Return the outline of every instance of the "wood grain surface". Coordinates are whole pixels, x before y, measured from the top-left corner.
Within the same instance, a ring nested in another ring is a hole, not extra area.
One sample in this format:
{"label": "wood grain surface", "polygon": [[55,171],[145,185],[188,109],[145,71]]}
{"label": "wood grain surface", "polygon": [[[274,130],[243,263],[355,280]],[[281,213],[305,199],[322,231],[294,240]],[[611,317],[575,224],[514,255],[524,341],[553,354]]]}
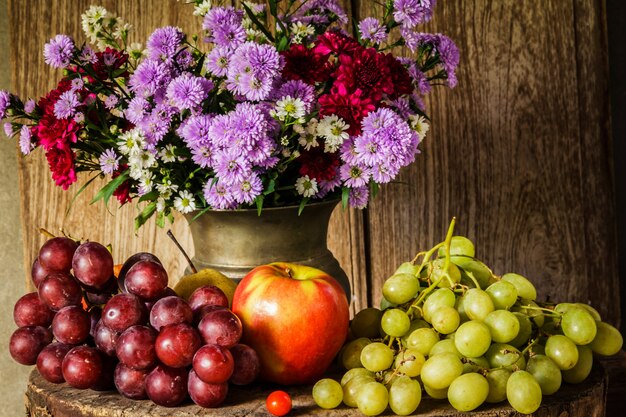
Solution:
{"label": "wood grain surface", "polygon": [[[518,0],[461,0],[437,3],[434,19],[424,29],[445,33],[457,42],[462,53],[456,90],[437,88],[427,102],[433,124],[415,164],[403,171],[397,181],[384,188],[369,209],[361,212],[336,210],[331,224],[330,247],[352,280],[357,299],[352,310],[378,304],[382,283],[402,261],[411,259],[416,252],[442,241],[451,217],[457,216],[457,231],[475,241],[478,257],[500,274],[511,271],[524,274],[534,282],[542,299],[592,302],[607,321],[618,325],[620,312],[616,254],[615,220],[609,127],[606,30],[604,4],[601,0],[544,1]],[[66,217],[67,208],[77,186],[65,192],[53,185],[42,154],[20,160],[25,261],[29,266],[44,238],[36,230],[40,226],[56,232],[61,228],[75,236],[113,244],[115,258],[119,263],[135,251],[152,251],[164,261],[174,282],[186,266],[162,229],[150,222],[135,235],[132,222],[136,209],[130,206],[119,209],[114,201],[108,211],[100,204],[88,205],[97,187],[83,194]],[[59,75],[43,63],[42,45],[58,32],[84,39],[80,31],[80,13],[93,2],[84,0],[56,0],[29,2],[10,0],[12,45],[11,54],[14,88],[19,95],[37,97],[54,87]],[[108,1],[97,2],[135,25],[134,39],[144,41],[152,29],[161,25],[179,25],[190,33],[198,33],[199,19],[191,16],[190,6],[174,1]],[[379,1],[342,1],[352,7],[355,18],[376,14]],[[172,230],[187,249],[193,247],[186,224],[178,218]]]}

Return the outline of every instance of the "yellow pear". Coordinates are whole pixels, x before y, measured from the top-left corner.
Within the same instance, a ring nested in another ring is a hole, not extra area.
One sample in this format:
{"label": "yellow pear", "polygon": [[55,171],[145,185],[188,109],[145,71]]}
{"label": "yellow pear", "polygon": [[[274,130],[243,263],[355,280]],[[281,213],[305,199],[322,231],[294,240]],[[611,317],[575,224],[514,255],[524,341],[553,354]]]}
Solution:
{"label": "yellow pear", "polygon": [[187,300],[196,289],[203,286],[212,285],[216,286],[224,292],[229,301],[229,305],[232,305],[232,300],[237,284],[220,272],[210,268],[200,270],[196,273],[184,276],[174,285],[173,289],[177,295],[186,300]]}

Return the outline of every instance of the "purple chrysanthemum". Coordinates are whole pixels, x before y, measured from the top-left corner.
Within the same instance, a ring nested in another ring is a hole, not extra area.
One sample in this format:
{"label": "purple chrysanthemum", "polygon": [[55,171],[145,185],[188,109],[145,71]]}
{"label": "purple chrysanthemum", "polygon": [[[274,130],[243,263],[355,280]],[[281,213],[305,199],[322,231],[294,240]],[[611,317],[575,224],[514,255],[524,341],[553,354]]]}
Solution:
{"label": "purple chrysanthemum", "polygon": [[76,78],[72,79],[71,84],[71,90],[80,90],[84,87],[84,83],[83,79],[79,77],[80,78]]}
{"label": "purple chrysanthemum", "polygon": [[235,208],[237,204],[231,191],[232,187],[226,185],[219,179],[215,184],[213,180],[209,180],[205,185],[203,189],[203,193],[208,205],[215,209],[230,209]]}
{"label": "purple chrysanthemum", "polygon": [[175,108],[164,104],[156,106],[149,115],[139,122],[137,126],[140,128],[144,135],[146,140],[146,149],[153,151],[155,148],[157,143],[161,141],[170,130],[173,116],[176,112]]}
{"label": "purple chrysanthemum", "polygon": [[211,42],[218,46],[227,47],[234,49],[245,41],[246,37],[246,32],[242,25],[243,17],[243,10],[236,10],[232,7],[214,7],[205,15],[202,26],[208,33],[207,42]]}
{"label": "purple chrysanthemum", "polygon": [[202,103],[207,97],[209,92],[213,87],[213,83],[205,78],[193,76],[187,73],[172,80],[167,88],[167,97],[173,105],[181,110],[189,109],[190,110],[196,110],[201,107]]}
{"label": "purple chrysanthemum", "polygon": [[110,110],[116,107],[119,101],[119,99],[116,95],[112,94],[108,96],[107,96],[104,102],[105,107]]}
{"label": "purple chrysanthemum", "polygon": [[363,209],[367,207],[369,196],[369,187],[358,187],[356,188],[352,188],[351,187],[348,202],[351,208]]}
{"label": "purple chrysanthemum", "polygon": [[222,77],[226,76],[228,69],[230,55],[232,54],[232,50],[227,47],[216,47],[206,56],[206,66],[207,70],[211,72],[214,76]]}
{"label": "purple chrysanthemum", "polygon": [[446,72],[448,77],[447,82],[450,87],[455,87],[457,83],[456,72],[460,59],[460,54],[457,45],[448,37],[441,34],[437,34],[437,39],[436,46],[442,65]]}
{"label": "purple chrysanthemum", "polygon": [[2,119],[6,117],[6,112],[10,105],[11,101],[11,94],[8,92],[4,90],[0,90],[0,119]]}
{"label": "purple chrysanthemum", "polygon": [[342,26],[348,22],[348,17],[336,0],[309,0],[289,18],[290,21],[295,22],[299,21],[305,24],[324,25],[328,25],[331,21],[329,17],[336,16],[336,19]]}
{"label": "purple chrysanthemum", "polygon": [[32,140],[32,133],[30,127],[24,124],[20,130],[20,135],[19,144],[22,154],[26,155],[30,153],[34,147]]}
{"label": "purple chrysanthemum", "polygon": [[78,56],[78,59],[81,64],[93,64],[97,62],[98,60],[97,56],[95,52],[92,48],[88,46],[84,46],[80,52]]}
{"label": "purple chrysanthemum", "polygon": [[5,122],[3,126],[4,130],[5,133],[7,137],[12,137],[15,133],[13,126],[11,122]]}
{"label": "purple chrysanthemum", "polygon": [[276,48],[270,45],[262,45],[252,42],[246,42],[238,47],[233,54],[228,67],[226,84],[228,89],[234,93],[243,95],[248,100],[260,101],[266,99],[269,95],[272,89],[275,79],[280,73],[283,64]]}
{"label": "purple chrysanthemum", "polygon": [[388,35],[385,26],[383,26],[377,18],[369,17],[362,20],[359,24],[359,31],[361,35],[361,38],[372,42],[378,44],[382,43],[386,41]]}
{"label": "purple chrysanthemum", "polygon": [[290,80],[280,86],[273,95],[277,101],[285,97],[289,96],[295,99],[298,98],[304,103],[305,110],[308,114],[311,111],[316,99],[314,87],[301,80]]}
{"label": "purple chrysanthemum", "polygon": [[405,27],[412,28],[419,24],[425,23],[431,19],[433,14],[433,10],[435,6],[436,0],[394,0],[394,20]]}
{"label": "purple chrysanthemum", "polygon": [[145,116],[147,111],[150,110],[150,104],[147,99],[141,96],[135,96],[128,104],[128,106],[124,113],[125,118],[134,124],[138,124]]}
{"label": "purple chrysanthemum", "polygon": [[71,117],[75,114],[78,107],[81,104],[75,91],[70,90],[65,92],[61,95],[57,101],[54,106],[54,115],[59,119],[67,119]]}
{"label": "purple chrysanthemum", "polygon": [[46,64],[47,64],[55,68],[64,68],[68,66],[75,54],[75,46],[73,40],[67,35],[61,34],[57,35],[44,45],[44,56]]}
{"label": "purple chrysanthemum", "polygon": [[238,93],[244,95],[246,99],[254,101],[260,101],[266,99],[271,92],[273,83],[271,79],[267,78],[251,73],[243,73],[239,75],[238,84]]}
{"label": "purple chrysanthemum", "polygon": [[234,151],[222,152],[215,156],[216,161],[214,169],[216,173],[225,184],[235,184],[243,181],[251,175],[251,165],[242,154]]}
{"label": "purple chrysanthemum", "polygon": [[187,119],[181,129],[179,129],[179,134],[184,140],[188,147],[192,149],[199,146],[206,145],[211,142],[210,141],[209,133],[211,125],[212,117],[208,115],[195,115],[197,116],[192,116]]}
{"label": "purple chrysanthemum", "polygon": [[158,28],[151,34],[146,43],[146,47],[149,59],[158,60],[168,60],[174,57],[181,46],[185,36],[180,28],[169,26]]}
{"label": "purple chrysanthemum", "polygon": [[352,188],[358,187],[362,187],[367,185],[370,179],[371,175],[369,168],[357,164],[353,165],[346,165],[348,164],[340,166],[340,177],[345,185]]}
{"label": "purple chrysanthemum", "polygon": [[101,171],[105,174],[111,175],[118,170],[121,157],[116,154],[113,148],[108,149],[101,154],[99,158],[99,162]]}
{"label": "purple chrysanthemum", "polygon": [[233,183],[233,194],[237,202],[243,204],[250,204],[260,195],[263,190],[263,184],[257,173],[252,172],[248,177],[239,182]]}
{"label": "purple chrysanthemum", "polygon": [[29,99],[25,102],[24,107],[24,112],[28,114],[33,113],[36,107],[36,103],[34,99]]}
{"label": "purple chrysanthemum", "polygon": [[154,95],[158,90],[163,89],[170,79],[170,70],[169,66],[162,62],[148,59],[139,64],[132,76],[130,77],[129,84],[131,90],[140,96],[146,97]]}

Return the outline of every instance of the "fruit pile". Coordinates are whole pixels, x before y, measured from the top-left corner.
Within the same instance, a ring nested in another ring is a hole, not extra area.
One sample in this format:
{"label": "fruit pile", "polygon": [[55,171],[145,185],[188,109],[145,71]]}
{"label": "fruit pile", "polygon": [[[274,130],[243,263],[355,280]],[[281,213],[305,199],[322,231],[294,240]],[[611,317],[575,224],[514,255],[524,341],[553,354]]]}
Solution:
{"label": "fruit pile", "polygon": [[123,264],[116,279],[112,255],[106,247],[96,242],[78,243],[66,237],[56,237],[47,241],[41,248],[32,268],[32,278],[37,290],[20,298],[14,307],[14,320],[19,328],[11,335],[9,350],[14,360],[25,365],[35,365],[45,380],[55,383],[67,382],[70,386],[81,389],[107,390],[115,388],[123,395],[132,399],[151,399],[154,403],[165,406],[177,406],[189,396],[197,404],[204,407],[216,407],[226,398],[229,384],[246,385],[255,380],[260,372],[259,357],[253,349],[239,342],[243,331],[240,320],[229,308],[229,300],[221,289],[212,285],[199,287],[185,300],[168,287],[168,275],[158,258],[148,253],[134,254]]}
{"label": "fruit pile", "polygon": [[507,400],[514,409],[521,413],[532,413],[540,406],[543,396],[556,393],[562,382],[579,383],[586,379],[592,369],[593,353],[605,356],[616,354],[622,348],[623,338],[616,328],[602,321],[598,312],[588,305],[580,303],[538,303],[536,289],[528,279],[512,272],[498,277],[483,263],[476,259],[473,243],[467,238],[453,235],[454,219],[445,241],[425,252],[419,253],[413,261],[402,264],[383,286],[381,308],[368,308],[356,314],[350,325],[351,340],[345,344],[339,357],[342,365],[347,369],[340,382],[327,378],[317,382],[311,391],[315,401],[321,408],[334,408],[343,403],[369,416],[381,414],[389,407],[397,415],[409,415],[417,409],[421,401],[423,389],[433,399],[447,399],[454,408],[460,411],[472,411],[484,403],[497,403]]}

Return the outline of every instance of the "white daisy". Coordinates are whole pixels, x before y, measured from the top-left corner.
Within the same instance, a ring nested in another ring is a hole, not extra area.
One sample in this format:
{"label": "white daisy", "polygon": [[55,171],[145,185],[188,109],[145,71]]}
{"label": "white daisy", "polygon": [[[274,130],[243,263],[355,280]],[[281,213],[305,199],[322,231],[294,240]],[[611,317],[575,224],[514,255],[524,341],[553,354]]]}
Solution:
{"label": "white daisy", "polygon": [[293,43],[300,44],[306,37],[315,34],[315,28],[310,25],[306,25],[301,22],[292,23],[291,30],[293,37]]}
{"label": "white daisy", "polygon": [[425,117],[418,115],[409,115],[409,122],[412,129],[416,132],[420,139],[423,140],[429,130],[429,125]]}
{"label": "white daisy", "polygon": [[192,212],[196,209],[195,199],[189,191],[185,190],[180,192],[174,200],[174,205],[175,209],[184,214]]}
{"label": "white daisy", "polygon": [[288,117],[294,120],[299,120],[303,118],[305,114],[305,106],[303,101],[299,98],[292,98],[291,96],[287,96],[276,102],[276,106],[272,114],[275,117],[279,120],[283,121],[287,119]]}
{"label": "white daisy", "polygon": [[152,191],[154,184],[154,180],[153,182],[154,177],[153,173],[149,171],[143,171],[141,177],[139,181],[138,194],[143,195],[148,193]]}
{"label": "white daisy", "polygon": [[295,185],[297,193],[306,197],[311,197],[318,193],[318,187],[316,179],[310,178],[307,174],[305,176],[298,178]]}
{"label": "white daisy", "polygon": [[324,151],[328,153],[333,153],[337,151],[343,142],[349,138],[349,134],[347,132],[350,126],[342,119],[335,115],[329,115],[331,116],[326,116],[318,123],[317,130],[317,135],[325,138],[325,147]]}
{"label": "white daisy", "polygon": [[159,157],[162,161],[167,162],[174,162],[176,161],[176,157],[175,152],[176,148],[175,146],[171,144],[167,144],[159,153]]}
{"label": "white daisy", "polygon": [[136,128],[131,130],[120,135],[117,144],[119,152],[127,156],[136,154],[141,153],[145,145],[145,139],[142,133],[139,129]]}
{"label": "white daisy", "polygon": [[197,4],[194,8],[194,10],[193,15],[198,16],[205,16],[209,11],[212,7],[212,1],[210,0],[204,0],[199,4]]}

